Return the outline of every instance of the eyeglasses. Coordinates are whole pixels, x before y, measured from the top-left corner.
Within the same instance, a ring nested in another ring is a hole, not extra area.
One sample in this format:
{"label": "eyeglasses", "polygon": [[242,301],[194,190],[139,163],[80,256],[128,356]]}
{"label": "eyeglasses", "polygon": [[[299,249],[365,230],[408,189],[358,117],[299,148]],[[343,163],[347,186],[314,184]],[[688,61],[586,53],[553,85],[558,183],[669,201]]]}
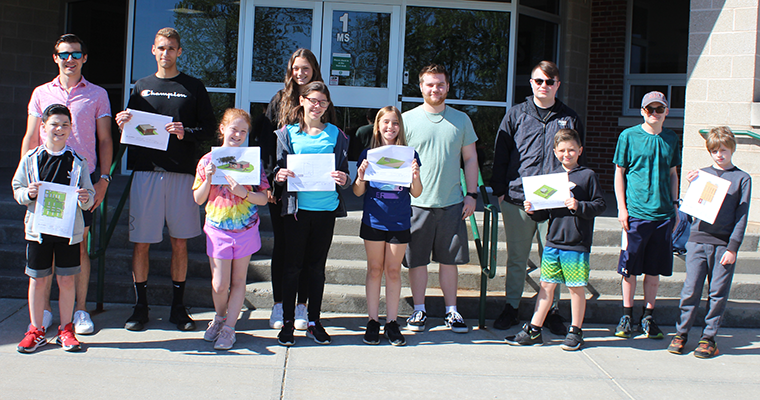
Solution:
{"label": "eyeglasses", "polygon": [[553,86],[557,81],[554,79],[546,79],[546,80],[539,78],[531,78],[536,84],[537,86],[541,86],[544,82],[548,85],[546,86]]}
{"label": "eyeglasses", "polygon": [[654,114],[655,112],[658,114],[662,114],[665,112],[666,108],[665,106],[652,107],[646,106],[648,107],[644,107],[644,108],[648,114]]}
{"label": "eyeglasses", "polygon": [[304,97],[306,99],[310,102],[312,106],[316,106],[318,105],[323,108],[327,108],[330,104],[331,102],[327,100],[319,100],[314,98]]}
{"label": "eyeglasses", "polygon": [[79,51],[74,51],[76,52],[60,52],[55,55],[61,60],[68,60],[70,55],[74,60],[80,60],[83,56],[83,52]]}

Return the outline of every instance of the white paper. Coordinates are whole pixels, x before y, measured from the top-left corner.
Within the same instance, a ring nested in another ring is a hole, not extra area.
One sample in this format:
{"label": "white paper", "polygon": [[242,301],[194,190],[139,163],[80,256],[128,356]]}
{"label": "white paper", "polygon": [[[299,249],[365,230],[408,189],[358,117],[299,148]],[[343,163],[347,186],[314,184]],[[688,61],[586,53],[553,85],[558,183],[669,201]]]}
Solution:
{"label": "white paper", "polygon": [[722,204],[731,185],[730,181],[724,179],[706,172],[700,171],[696,179],[690,183],[689,187],[684,197],[680,210],[694,217],[706,222],[713,224]]}
{"label": "white paper", "polygon": [[172,122],[172,117],[163,115],[128,109],[127,110],[133,117],[123,126],[121,139],[121,143],[156,149],[164,151],[168,148],[169,134],[165,127],[167,124]]}
{"label": "white paper", "polygon": [[561,208],[565,207],[565,201],[571,197],[570,192],[570,184],[568,178],[568,173],[559,173],[533,176],[522,178],[523,187],[525,195],[527,201],[531,202],[533,210],[549,209],[554,208]]}
{"label": "white paper", "polygon": [[335,156],[332,152],[328,154],[289,154],[287,157],[287,168],[295,173],[296,177],[288,177],[287,191],[335,191],[335,180],[330,176],[331,172],[335,170]]}
{"label": "white paper", "polygon": [[68,238],[72,238],[78,203],[78,195],[76,191],[79,187],[58,184],[49,182],[41,182],[36,200],[34,220],[34,230],[39,233]]}
{"label": "white paper", "polygon": [[369,163],[364,175],[364,180],[392,184],[409,188],[412,180],[412,163],[414,159],[414,148],[406,146],[388,145],[366,151],[367,153],[367,159]]}
{"label": "white paper", "polygon": [[211,156],[211,161],[216,167],[216,172],[212,177],[211,184],[216,185],[225,185],[229,183],[224,176],[231,176],[237,183],[247,185],[259,185],[261,175],[260,164],[260,147],[212,147]]}

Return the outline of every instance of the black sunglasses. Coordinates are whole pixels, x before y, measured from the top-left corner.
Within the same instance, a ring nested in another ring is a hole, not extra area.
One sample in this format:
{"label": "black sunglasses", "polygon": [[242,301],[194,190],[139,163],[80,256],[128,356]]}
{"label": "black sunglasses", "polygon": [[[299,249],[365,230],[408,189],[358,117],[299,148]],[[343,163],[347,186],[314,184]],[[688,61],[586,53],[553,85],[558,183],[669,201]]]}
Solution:
{"label": "black sunglasses", "polygon": [[552,86],[557,82],[553,79],[546,79],[546,80],[539,78],[530,78],[538,85],[536,86],[541,86],[545,81],[548,86]]}
{"label": "black sunglasses", "polygon": [[74,51],[76,52],[60,52],[55,55],[61,60],[68,60],[69,56],[71,56],[74,60],[78,60],[82,58],[83,56],[83,52],[79,51]]}
{"label": "black sunglasses", "polygon": [[652,107],[648,106],[644,108],[648,114],[653,114],[656,112],[657,114],[661,114],[665,112],[666,108],[665,106]]}

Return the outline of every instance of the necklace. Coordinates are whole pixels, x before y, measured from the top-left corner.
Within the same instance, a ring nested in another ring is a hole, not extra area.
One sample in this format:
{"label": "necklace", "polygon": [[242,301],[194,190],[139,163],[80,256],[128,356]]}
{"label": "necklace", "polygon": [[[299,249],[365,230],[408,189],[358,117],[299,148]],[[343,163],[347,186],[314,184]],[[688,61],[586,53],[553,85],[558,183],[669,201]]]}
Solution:
{"label": "necklace", "polygon": [[433,121],[429,116],[427,111],[423,110],[424,113],[426,117],[431,123],[436,124],[440,123],[441,122],[445,119],[445,115],[447,108],[444,108],[444,110],[442,114],[440,119],[436,121]]}

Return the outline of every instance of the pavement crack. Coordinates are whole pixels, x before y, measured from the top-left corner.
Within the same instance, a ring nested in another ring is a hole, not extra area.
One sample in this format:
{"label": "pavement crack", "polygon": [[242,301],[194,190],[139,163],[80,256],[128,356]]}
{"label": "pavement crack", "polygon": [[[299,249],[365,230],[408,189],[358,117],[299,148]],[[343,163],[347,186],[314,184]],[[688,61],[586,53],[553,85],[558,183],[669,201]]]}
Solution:
{"label": "pavement crack", "polygon": [[28,302],[24,302],[19,308],[14,311],[10,313],[4,318],[1,319],[0,322],[1,323],[11,318],[18,313],[28,307]]}
{"label": "pavement crack", "polygon": [[581,351],[582,354],[601,371],[606,375],[608,379],[626,395],[630,400],[635,400],[635,398],[610,374],[586,352],[585,351]]}
{"label": "pavement crack", "polygon": [[285,351],[285,355],[283,364],[282,371],[280,386],[280,397],[279,395],[280,400],[284,400],[284,394],[286,379],[288,364],[290,349],[289,347],[286,347]]}

